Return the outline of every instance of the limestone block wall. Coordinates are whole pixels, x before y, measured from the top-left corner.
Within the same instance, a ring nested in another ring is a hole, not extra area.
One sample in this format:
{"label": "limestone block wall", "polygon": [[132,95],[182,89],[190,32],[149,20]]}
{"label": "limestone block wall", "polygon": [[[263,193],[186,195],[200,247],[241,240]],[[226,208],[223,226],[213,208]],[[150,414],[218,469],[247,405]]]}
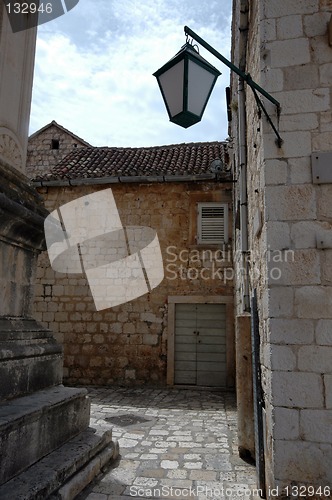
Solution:
{"label": "limestone block wall", "polygon": [[[281,103],[281,113],[278,119],[274,106],[263,100],[284,141],[280,149],[275,142],[276,137],[267,121],[259,113],[249,88],[247,88],[247,125],[249,238],[251,257],[251,290],[257,289],[259,304],[261,347],[261,359],[267,423],[266,448],[266,464],[267,486],[285,488],[293,484],[332,486],[331,386],[332,368],[332,346],[331,337],[332,315],[332,295],[330,265],[330,249],[317,249],[317,240],[322,231],[330,231],[332,222],[331,203],[332,188],[330,184],[313,184],[311,168],[311,152],[332,150],[331,96],[332,49],[328,39],[328,25],[332,11],[332,2],[325,0],[295,0],[276,2],[262,0],[250,4],[247,61],[247,72]],[[262,218],[262,230],[257,234],[255,222],[259,212]]]}
{"label": "limestone block wall", "polygon": [[53,330],[64,347],[64,375],[67,383],[105,385],[115,383],[131,385],[166,383],[167,349],[167,330],[168,296],[190,295],[209,296],[222,295],[233,296],[233,274],[231,248],[231,223],[229,227],[230,235],[229,245],[223,254],[216,246],[205,247],[196,243],[197,225],[197,203],[221,201],[229,204],[229,220],[232,220],[231,183],[205,182],[193,182],[136,184],[116,184],[102,186],[52,187],[40,189],[47,209],[51,211],[67,202],[92,192],[111,187],[123,225],[142,225],[151,227],[157,231],[163,255],[165,277],[161,284],[148,294],[125,304],[97,312],[85,276],[64,274],[52,271],[46,251],[41,257],[38,265],[35,304],[35,317]]}
{"label": "limestone block wall", "polygon": [[29,138],[27,156],[27,174],[29,178],[31,178],[50,170],[63,158],[73,150],[73,148],[88,146],[85,142],[53,123],[40,132],[33,135]]}

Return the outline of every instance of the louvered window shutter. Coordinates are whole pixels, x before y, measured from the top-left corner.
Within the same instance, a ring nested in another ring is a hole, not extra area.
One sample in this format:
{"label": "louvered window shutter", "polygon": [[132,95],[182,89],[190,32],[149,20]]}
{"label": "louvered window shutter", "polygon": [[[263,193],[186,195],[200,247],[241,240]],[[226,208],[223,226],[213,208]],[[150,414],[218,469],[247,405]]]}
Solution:
{"label": "louvered window shutter", "polygon": [[228,239],[228,205],[220,203],[198,203],[198,227],[197,242],[200,244],[220,244],[227,243]]}

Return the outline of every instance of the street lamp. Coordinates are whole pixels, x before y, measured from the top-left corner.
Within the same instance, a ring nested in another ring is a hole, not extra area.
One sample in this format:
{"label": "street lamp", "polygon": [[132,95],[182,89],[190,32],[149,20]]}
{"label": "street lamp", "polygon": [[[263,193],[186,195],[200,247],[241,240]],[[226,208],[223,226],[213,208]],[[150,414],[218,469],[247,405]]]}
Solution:
{"label": "street lamp", "polygon": [[[221,73],[200,55],[193,45],[187,42],[176,55],[161,68],[153,74],[157,79],[166,107],[170,121],[186,128],[200,121],[217,78]],[[261,108],[277,137],[277,145],[281,148],[282,140],[265,107],[257,92],[258,92],[276,106],[278,114],[280,113],[280,103],[254,81],[249,74],[242,71],[218,52],[210,45],[185,25],[184,31],[187,36],[195,40],[227,66],[249,85],[253,91],[257,104]]]}
{"label": "street lamp", "polygon": [[153,74],[157,79],[166,107],[171,122],[175,123],[185,128],[187,128],[200,121],[216,81],[218,77],[221,73],[201,56],[191,43],[186,43],[176,55],[161,68]]}

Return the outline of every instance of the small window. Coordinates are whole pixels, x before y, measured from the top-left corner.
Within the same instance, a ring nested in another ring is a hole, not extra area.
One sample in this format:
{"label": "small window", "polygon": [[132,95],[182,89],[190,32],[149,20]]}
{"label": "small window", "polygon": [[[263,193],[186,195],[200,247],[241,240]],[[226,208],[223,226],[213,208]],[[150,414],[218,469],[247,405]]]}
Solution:
{"label": "small window", "polygon": [[59,146],[60,146],[59,140],[55,139],[52,139],[51,144],[51,149],[54,150],[59,150]]}
{"label": "small window", "polygon": [[198,203],[197,244],[223,244],[228,242],[228,205],[220,203]]}

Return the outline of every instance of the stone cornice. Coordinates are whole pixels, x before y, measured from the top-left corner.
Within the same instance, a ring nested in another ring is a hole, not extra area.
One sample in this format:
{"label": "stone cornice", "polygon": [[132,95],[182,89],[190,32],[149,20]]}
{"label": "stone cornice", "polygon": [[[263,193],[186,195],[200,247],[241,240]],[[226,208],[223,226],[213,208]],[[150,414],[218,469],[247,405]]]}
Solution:
{"label": "stone cornice", "polygon": [[0,175],[2,179],[0,187],[0,239],[14,243],[17,246],[22,246],[34,251],[38,251],[44,249],[44,221],[48,213],[42,204],[42,199],[35,189],[28,185],[26,177],[5,162],[1,161],[0,166]]}

